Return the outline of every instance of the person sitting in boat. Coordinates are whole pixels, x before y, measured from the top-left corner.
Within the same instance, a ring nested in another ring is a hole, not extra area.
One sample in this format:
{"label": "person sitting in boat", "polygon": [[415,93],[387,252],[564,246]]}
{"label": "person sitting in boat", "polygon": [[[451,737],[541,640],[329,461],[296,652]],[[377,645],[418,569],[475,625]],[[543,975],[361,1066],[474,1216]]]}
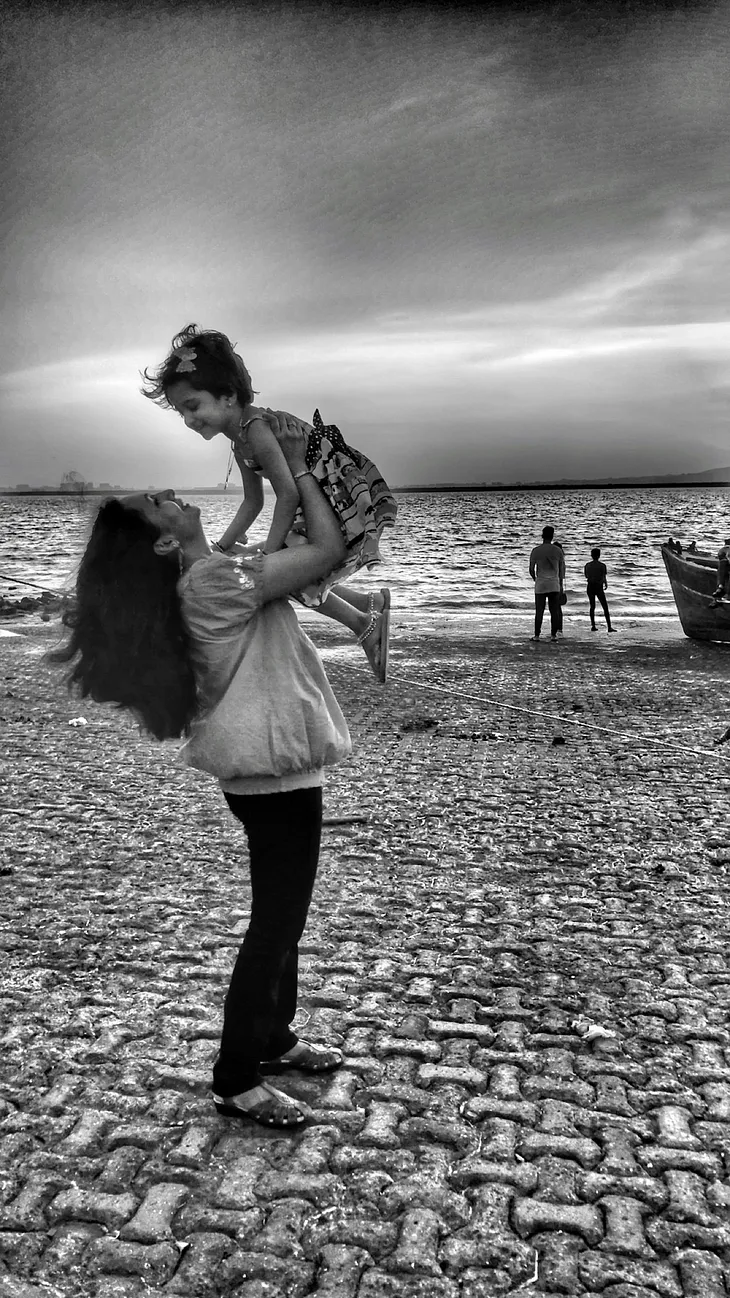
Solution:
{"label": "person sitting in boat", "polygon": [[698,548],[696,541],[693,540],[687,547],[687,553],[692,553],[692,554],[696,553]]}
{"label": "person sitting in boat", "polygon": [[712,596],[713,603],[718,603],[729,597],[730,573],[730,538],[726,538],[724,543],[718,552],[718,584]]}
{"label": "person sitting in boat", "polygon": [[666,548],[680,556],[682,553],[682,547],[680,542],[674,540],[672,536],[670,536],[666,544]]}

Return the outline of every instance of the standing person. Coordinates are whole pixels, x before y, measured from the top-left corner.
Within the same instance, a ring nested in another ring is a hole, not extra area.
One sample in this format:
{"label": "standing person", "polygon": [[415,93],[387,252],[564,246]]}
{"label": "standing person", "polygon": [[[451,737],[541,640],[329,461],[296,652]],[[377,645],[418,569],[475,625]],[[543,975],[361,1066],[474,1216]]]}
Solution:
{"label": "standing person", "polygon": [[[143,395],[165,407],[175,409],[187,426],[208,441],[221,433],[229,440],[242,476],[244,501],[216,546],[225,553],[244,535],[262,510],[264,499],[262,478],[269,479],[276,496],[272,520],[263,548],[266,554],[300,543],[306,532],[306,522],[280,446],[261,409],[253,404],[254,389],[247,369],[228,338],[220,332],[201,330],[192,323],[175,336],[168,356],[157,369],[144,371]],[[318,410],[314,412],[313,425],[307,425],[306,467],[318,481],[338,516],[346,550],[335,570],[299,591],[297,599],[350,629],[362,647],[379,683],[386,681],[391,597],[387,587],[369,595],[342,585],[344,580],[363,567],[368,569],[382,562],[378,545],[384,528],[394,526],[397,503],[376,466],[361,452],[347,445],[336,425],[324,426]]]}
{"label": "standing person", "polygon": [[551,623],[551,640],[555,642],[562,625],[560,598],[563,589],[565,574],[565,562],[562,548],[553,543],[554,529],[551,525],[542,529],[542,543],[532,549],[529,561],[529,573],[535,584],[535,616],[533,641],[538,641],[540,637],[546,601],[549,607]]}
{"label": "standing person", "polygon": [[315,1074],[341,1066],[341,1051],[299,1040],[290,1027],[296,1011],[298,950],[314,885],[320,844],[323,768],[350,752],[349,732],[316,650],[300,626],[288,598],[341,563],[345,548],[338,520],[305,461],[306,439],[282,418],[271,416],[282,451],[297,486],[308,532],[301,546],[268,555],[228,556],[210,548],[202,528],[199,509],[178,500],[172,490],[107,500],[100,507],[79,569],[75,606],[63,617],[71,638],[51,656],[58,662],[74,663],[68,683],[99,702],[113,701],[127,709],[159,740],[188,735],[183,752],[188,763],[217,777],[231,812],[243,825],[248,841],[252,898],[250,921],[237,958],[225,1002],[220,1051],[213,1069],[214,1102],[219,1113],[276,1127],[298,1126],[306,1119],[303,1107],[267,1080],[268,1075],[294,1068]]}
{"label": "standing person", "polygon": [[607,587],[607,569],[605,564],[600,561],[601,550],[597,547],[591,550],[591,561],[584,566],[584,574],[587,581],[587,593],[589,601],[589,611],[592,631],[596,631],[595,614],[596,598],[602,606],[609,634],[615,630],[612,626],[607,599],[604,592]]}
{"label": "standing person", "polygon": [[[559,599],[558,608],[558,620],[557,635],[563,635],[563,608],[567,601],[567,593],[561,588]],[[562,542],[554,538],[552,543],[561,550],[564,560],[564,548]]]}

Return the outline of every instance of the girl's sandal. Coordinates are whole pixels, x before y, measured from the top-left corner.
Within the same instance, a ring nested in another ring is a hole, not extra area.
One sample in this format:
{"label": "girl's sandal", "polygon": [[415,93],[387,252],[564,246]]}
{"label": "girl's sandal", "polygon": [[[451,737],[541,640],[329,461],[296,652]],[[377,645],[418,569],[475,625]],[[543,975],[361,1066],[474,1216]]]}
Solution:
{"label": "girl's sandal", "polygon": [[336,1048],[332,1048],[299,1040],[292,1049],[276,1059],[261,1062],[260,1070],[264,1074],[268,1074],[296,1070],[312,1074],[331,1072],[342,1066],[344,1060],[342,1052]]}
{"label": "girl's sandal", "polygon": [[[385,683],[387,678],[390,622],[390,608],[391,598],[389,589],[381,588],[380,593],[383,598],[383,609],[377,612],[374,608],[374,594],[370,593],[368,610],[369,618],[368,624],[364,631],[357,638],[357,643],[363,647],[374,674],[379,683]],[[376,665],[365,643],[374,632],[379,629],[380,662]]]}
{"label": "girl's sandal", "polygon": [[241,1120],[249,1119],[264,1126],[275,1128],[288,1128],[299,1127],[305,1123],[308,1115],[297,1101],[277,1089],[268,1083],[262,1083],[245,1094],[256,1094],[258,1098],[250,1100],[245,1104],[237,1103],[237,1097],[214,1097],[215,1108],[220,1115]]}

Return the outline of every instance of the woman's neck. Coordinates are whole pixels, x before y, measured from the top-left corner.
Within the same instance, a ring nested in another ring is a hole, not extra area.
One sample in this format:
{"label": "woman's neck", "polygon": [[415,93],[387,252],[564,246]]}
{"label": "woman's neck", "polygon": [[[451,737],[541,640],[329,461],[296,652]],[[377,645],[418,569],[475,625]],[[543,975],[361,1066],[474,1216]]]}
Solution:
{"label": "woman's neck", "polygon": [[211,555],[211,548],[206,538],[203,535],[185,543],[182,549],[182,566],[184,573],[196,562],[200,559]]}

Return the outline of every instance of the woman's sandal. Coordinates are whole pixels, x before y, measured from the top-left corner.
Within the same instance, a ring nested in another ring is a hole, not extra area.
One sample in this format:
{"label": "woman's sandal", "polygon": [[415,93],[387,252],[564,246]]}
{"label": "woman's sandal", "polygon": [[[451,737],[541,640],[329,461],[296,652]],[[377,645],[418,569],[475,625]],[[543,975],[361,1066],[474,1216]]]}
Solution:
{"label": "woman's sandal", "polygon": [[[374,608],[374,594],[370,593],[368,610],[369,616],[368,624],[362,634],[357,637],[357,643],[363,647],[370,663],[374,674],[379,683],[385,683],[387,678],[390,622],[390,611],[391,597],[389,589],[381,588],[380,593],[384,600],[382,610],[376,612]],[[373,662],[364,643],[378,627],[379,622],[379,633],[380,661],[377,667]]]}
{"label": "woman's sandal", "polygon": [[248,1119],[267,1127],[280,1128],[299,1127],[305,1123],[308,1115],[300,1104],[291,1097],[278,1090],[269,1083],[264,1082],[244,1094],[251,1095],[256,1094],[260,1097],[243,1104],[236,1103],[237,1097],[220,1097],[213,1095],[216,1111],[223,1116],[244,1120]]}
{"label": "woman's sandal", "polygon": [[342,1066],[344,1061],[342,1052],[336,1048],[330,1048],[300,1040],[288,1051],[276,1059],[261,1062],[260,1069],[262,1074],[284,1072],[295,1069],[306,1073],[315,1074],[330,1072]]}

